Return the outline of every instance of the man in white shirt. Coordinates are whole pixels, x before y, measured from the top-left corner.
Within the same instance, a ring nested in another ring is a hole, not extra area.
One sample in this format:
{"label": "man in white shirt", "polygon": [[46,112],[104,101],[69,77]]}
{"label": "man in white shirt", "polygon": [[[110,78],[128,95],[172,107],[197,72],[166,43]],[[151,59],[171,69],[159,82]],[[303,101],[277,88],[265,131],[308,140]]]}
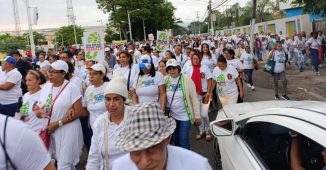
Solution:
{"label": "man in white shirt", "polygon": [[196,153],[185,149],[169,145],[172,133],[173,133],[176,127],[176,123],[174,119],[165,116],[158,102],[145,102],[134,107],[129,113],[125,128],[120,133],[117,139],[116,146],[123,150],[129,151],[130,153],[118,159],[112,163],[112,170],[120,170],[124,169],[133,170],[155,169],[178,170],[193,169],[200,170],[213,170],[209,164],[207,159]]}
{"label": "man in white shirt", "polygon": [[0,113],[10,116],[14,116],[19,107],[19,98],[22,97],[22,93],[21,84],[22,76],[20,72],[15,68],[16,62],[17,62],[15,58],[10,56],[7,56],[4,60],[4,61],[1,68],[4,73],[4,78],[0,84]]}
{"label": "man in white shirt", "polygon": [[38,135],[26,124],[14,119],[0,114],[0,170],[6,169],[29,170],[55,170],[54,166],[51,162],[50,156],[45,147],[43,143],[40,139]]}

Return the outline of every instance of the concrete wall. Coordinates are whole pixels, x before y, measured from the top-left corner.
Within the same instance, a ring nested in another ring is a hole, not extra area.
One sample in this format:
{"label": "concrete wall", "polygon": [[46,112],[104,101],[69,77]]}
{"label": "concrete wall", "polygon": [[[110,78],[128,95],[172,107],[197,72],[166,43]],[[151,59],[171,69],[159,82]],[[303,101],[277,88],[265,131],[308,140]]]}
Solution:
{"label": "concrete wall", "polygon": [[[265,22],[255,24],[255,30],[254,32],[256,33],[260,32],[258,27],[262,27],[262,31],[265,32],[269,32],[268,30],[268,26],[271,25],[275,25],[275,33],[277,34],[281,31],[282,31],[284,36],[285,35],[289,34],[287,32],[286,23],[294,21],[295,23],[295,31],[298,32],[304,31],[309,34],[312,30],[312,23],[309,18],[309,15],[305,14],[306,15],[301,15],[292,17],[284,18],[276,20]],[[246,25],[246,26],[237,27],[228,29],[220,30],[216,31],[217,34],[221,34],[221,35],[240,32],[242,34],[249,34],[250,32],[250,25]]]}

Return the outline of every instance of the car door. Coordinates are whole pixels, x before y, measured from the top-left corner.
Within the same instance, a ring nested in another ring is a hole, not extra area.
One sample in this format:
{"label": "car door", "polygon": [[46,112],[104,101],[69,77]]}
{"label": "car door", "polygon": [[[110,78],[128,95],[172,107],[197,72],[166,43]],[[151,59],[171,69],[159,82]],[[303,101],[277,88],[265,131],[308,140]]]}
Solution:
{"label": "car door", "polygon": [[[326,133],[325,129],[300,118],[277,115],[262,115],[250,118],[246,120],[246,123],[239,127],[239,129],[234,138],[238,140],[237,145],[242,147],[234,147],[234,150],[241,149],[241,154],[247,154],[242,156],[248,157],[244,161],[250,160],[252,165],[260,165],[252,169],[282,169],[286,170],[291,168],[290,152],[292,141],[289,131],[294,131],[300,133],[302,137],[302,143],[308,143],[309,147],[306,148],[305,153],[307,158],[303,161],[304,163],[313,162],[307,165],[306,169],[315,169],[321,167],[323,164],[320,152],[326,147]],[[240,164],[247,166],[248,163],[235,159],[231,159],[234,169],[241,169]],[[235,157],[236,152],[228,151],[233,158]]]}

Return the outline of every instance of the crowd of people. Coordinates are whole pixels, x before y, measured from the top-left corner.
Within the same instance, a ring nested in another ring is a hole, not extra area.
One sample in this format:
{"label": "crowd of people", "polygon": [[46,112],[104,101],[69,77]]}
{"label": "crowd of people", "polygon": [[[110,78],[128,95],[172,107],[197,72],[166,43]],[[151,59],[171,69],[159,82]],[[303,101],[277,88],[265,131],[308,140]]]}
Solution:
{"label": "crowd of people", "polygon": [[[208,142],[212,140],[209,125],[208,113],[226,105],[244,102],[245,97],[244,88],[255,91],[253,72],[259,68],[259,63],[264,60],[275,60],[274,74],[272,74],[276,99],[290,100],[287,94],[286,65],[291,65],[293,57],[299,71],[307,71],[310,57],[312,69],[318,76],[325,56],[325,37],[322,32],[313,32],[308,38],[305,33],[295,33],[292,37],[284,36],[281,31],[278,35],[270,34],[256,34],[251,51],[249,36],[239,34],[202,37],[192,36],[171,37],[170,46],[163,52],[155,48],[155,42],[140,42],[121,44],[112,44],[105,47],[105,59],[97,61],[86,61],[83,49],[68,48],[50,49],[46,51],[39,51],[34,55],[27,51],[25,58],[17,51],[11,52],[2,62],[0,74],[0,113],[10,117],[15,117],[28,125],[19,125],[24,129],[29,127],[28,132],[19,134],[28,138],[36,138],[31,147],[40,149],[35,151],[20,150],[25,154],[34,152],[37,163],[27,169],[53,169],[52,162],[59,170],[74,169],[79,161],[83,145],[87,148],[88,154],[86,169],[151,169],[155,168],[192,169],[211,169],[206,158],[190,151],[189,134],[191,125],[198,125],[198,133],[195,137],[197,141],[203,139]],[[2,145],[2,149],[6,154],[5,158],[0,157],[0,166],[22,167],[23,162],[18,162],[19,143],[16,148],[10,146]],[[19,124],[18,121],[0,116],[0,127],[8,121],[14,124]],[[11,137],[14,132],[10,130],[14,125],[9,125],[0,134]],[[280,97],[278,91],[278,80],[282,81],[283,89]],[[27,136],[32,130],[36,134]],[[179,164],[186,160],[188,164]]]}

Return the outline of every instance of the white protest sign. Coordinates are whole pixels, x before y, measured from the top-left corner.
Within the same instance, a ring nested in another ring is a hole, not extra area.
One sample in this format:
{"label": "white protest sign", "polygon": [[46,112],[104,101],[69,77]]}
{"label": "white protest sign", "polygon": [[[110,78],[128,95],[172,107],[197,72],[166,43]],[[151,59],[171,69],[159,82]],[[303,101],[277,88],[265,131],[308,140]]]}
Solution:
{"label": "white protest sign", "polygon": [[102,32],[84,32],[84,37],[82,38],[84,49],[85,47],[85,59],[87,60],[91,60],[100,61],[98,60],[104,59],[104,33]]}
{"label": "white protest sign", "polygon": [[169,39],[168,32],[161,31],[157,31],[157,40],[156,49],[160,51],[166,51],[169,47]]}

